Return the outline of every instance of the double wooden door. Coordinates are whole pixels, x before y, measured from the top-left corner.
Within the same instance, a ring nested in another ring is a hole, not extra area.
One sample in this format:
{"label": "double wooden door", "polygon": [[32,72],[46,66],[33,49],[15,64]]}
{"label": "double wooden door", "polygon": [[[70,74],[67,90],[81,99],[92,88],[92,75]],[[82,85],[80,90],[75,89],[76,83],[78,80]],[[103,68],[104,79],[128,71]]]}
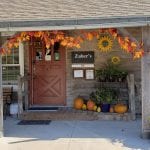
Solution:
{"label": "double wooden door", "polygon": [[65,69],[66,64],[65,59],[65,52],[64,48],[60,47],[58,42],[56,45],[49,49],[46,49],[45,44],[40,40],[33,40],[31,44],[30,51],[30,72],[31,76],[30,87],[30,105],[35,105],[54,106],[58,106],[65,105],[66,93],[66,88]]}

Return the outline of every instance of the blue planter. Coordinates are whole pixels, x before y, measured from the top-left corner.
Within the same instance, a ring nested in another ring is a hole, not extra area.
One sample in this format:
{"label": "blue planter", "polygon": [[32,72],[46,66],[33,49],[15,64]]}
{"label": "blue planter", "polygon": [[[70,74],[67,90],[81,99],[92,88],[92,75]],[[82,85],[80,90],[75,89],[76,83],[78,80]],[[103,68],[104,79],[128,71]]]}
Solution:
{"label": "blue planter", "polygon": [[110,108],[110,104],[102,104],[101,107],[102,112],[109,112]]}

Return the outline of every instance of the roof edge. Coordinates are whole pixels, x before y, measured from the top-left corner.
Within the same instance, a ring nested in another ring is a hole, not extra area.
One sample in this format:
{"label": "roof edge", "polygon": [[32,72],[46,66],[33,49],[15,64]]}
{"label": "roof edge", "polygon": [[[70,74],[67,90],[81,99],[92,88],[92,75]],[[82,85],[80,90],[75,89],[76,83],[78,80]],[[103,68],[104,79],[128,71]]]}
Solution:
{"label": "roof edge", "polygon": [[14,21],[8,22],[6,21],[0,22],[0,31],[27,31],[46,30],[65,30],[84,29],[88,29],[101,28],[120,27],[128,27],[141,26],[145,26],[150,24],[150,16],[146,17],[132,17],[126,18],[128,17],[122,18],[99,18],[83,19],[57,20],[48,20],[30,21]]}

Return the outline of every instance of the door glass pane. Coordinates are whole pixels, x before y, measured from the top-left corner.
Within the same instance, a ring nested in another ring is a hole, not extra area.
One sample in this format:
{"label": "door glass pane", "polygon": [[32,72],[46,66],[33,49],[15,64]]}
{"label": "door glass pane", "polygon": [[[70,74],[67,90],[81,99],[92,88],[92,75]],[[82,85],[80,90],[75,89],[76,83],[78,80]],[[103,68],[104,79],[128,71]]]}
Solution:
{"label": "door glass pane", "polygon": [[54,47],[54,59],[55,61],[59,61],[60,59],[60,51],[59,46],[60,48],[60,43],[59,42],[55,42]]}
{"label": "door glass pane", "polygon": [[34,48],[36,52],[36,60],[38,61],[43,59],[42,48],[42,42],[40,41],[35,41],[34,44]]}

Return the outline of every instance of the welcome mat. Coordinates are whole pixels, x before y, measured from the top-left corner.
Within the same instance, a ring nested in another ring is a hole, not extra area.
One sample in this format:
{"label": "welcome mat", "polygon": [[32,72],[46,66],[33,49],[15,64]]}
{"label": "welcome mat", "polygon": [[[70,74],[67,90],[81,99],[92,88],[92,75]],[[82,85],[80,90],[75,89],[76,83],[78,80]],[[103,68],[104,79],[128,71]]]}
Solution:
{"label": "welcome mat", "polygon": [[58,110],[58,107],[32,107],[27,110],[43,110],[56,111]]}
{"label": "welcome mat", "polygon": [[22,120],[16,124],[20,125],[49,125],[51,121],[52,120]]}

